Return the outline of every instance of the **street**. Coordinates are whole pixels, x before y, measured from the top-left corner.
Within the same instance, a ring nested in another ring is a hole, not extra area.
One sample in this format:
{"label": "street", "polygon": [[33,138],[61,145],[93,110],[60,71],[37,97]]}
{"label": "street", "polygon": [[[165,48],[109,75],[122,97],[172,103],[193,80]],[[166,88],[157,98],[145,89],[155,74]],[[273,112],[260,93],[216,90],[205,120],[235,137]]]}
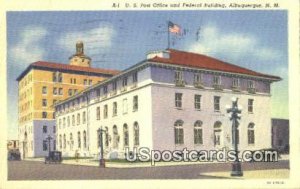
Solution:
{"label": "street", "polygon": [[[44,164],[43,162],[35,161],[8,161],[8,180],[75,180],[108,179],[212,179],[218,179],[221,177],[211,176],[205,176],[200,174],[202,173],[227,171],[230,175],[231,167],[231,163],[221,163],[186,165],[168,166],[133,168],[102,168],[91,166],[56,164]],[[264,162],[250,163],[242,163],[242,167],[244,171],[249,170],[283,169],[289,169],[289,161],[279,161],[281,162],[262,163]]]}

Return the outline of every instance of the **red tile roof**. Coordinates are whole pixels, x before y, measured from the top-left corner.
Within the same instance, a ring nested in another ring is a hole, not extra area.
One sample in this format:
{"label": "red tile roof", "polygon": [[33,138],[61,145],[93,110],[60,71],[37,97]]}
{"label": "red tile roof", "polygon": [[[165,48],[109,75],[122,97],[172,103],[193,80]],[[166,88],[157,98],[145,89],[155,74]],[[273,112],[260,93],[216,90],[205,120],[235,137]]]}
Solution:
{"label": "red tile roof", "polygon": [[220,60],[214,58],[199,54],[188,52],[171,49],[167,49],[170,53],[170,57],[168,58],[164,58],[156,56],[156,57],[149,59],[149,60],[154,62],[170,64],[186,66],[204,69],[209,70],[221,71],[226,72],[242,74],[254,76],[263,77],[274,80],[281,80],[281,78],[277,76],[270,75],[257,72],[239,66],[224,62]]}
{"label": "red tile roof", "polygon": [[117,74],[121,72],[117,70],[104,69],[98,68],[85,67],[72,65],[59,63],[50,62],[42,61],[38,61],[29,65],[25,71],[16,79],[19,80],[32,68],[39,68],[52,69],[62,71],[73,71],[86,73],[97,74],[111,75],[112,76]]}

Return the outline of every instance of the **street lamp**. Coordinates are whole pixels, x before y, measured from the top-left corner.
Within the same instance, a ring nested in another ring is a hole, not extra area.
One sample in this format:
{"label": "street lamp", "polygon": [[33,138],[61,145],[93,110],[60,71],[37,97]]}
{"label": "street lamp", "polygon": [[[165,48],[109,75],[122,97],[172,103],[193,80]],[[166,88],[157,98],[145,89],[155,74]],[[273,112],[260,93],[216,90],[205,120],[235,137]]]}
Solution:
{"label": "street lamp", "polygon": [[102,127],[97,130],[99,135],[100,148],[100,152],[99,167],[101,168],[105,168],[105,161],[103,157],[103,151],[104,153],[103,146],[103,132],[106,132],[106,130],[102,129]]}
{"label": "street lamp", "polygon": [[48,147],[49,151],[48,149],[49,152],[48,157],[50,157],[50,153],[51,149],[49,148],[51,147],[50,144],[51,146],[50,141],[53,139],[49,134],[47,138],[46,138],[48,142]]}
{"label": "street lamp", "polygon": [[235,153],[235,160],[232,164],[232,169],[231,176],[243,176],[242,167],[241,169],[241,164],[238,157],[238,149],[237,138],[238,138],[237,134],[237,130],[239,123],[238,121],[241,117],[241,108],[238,107],[238,98],[233,97],[231,100],[232,100],[232,106],[227,108],[227,113],[231,113],[230,115],[230,119],[232,122],[232,143]]}

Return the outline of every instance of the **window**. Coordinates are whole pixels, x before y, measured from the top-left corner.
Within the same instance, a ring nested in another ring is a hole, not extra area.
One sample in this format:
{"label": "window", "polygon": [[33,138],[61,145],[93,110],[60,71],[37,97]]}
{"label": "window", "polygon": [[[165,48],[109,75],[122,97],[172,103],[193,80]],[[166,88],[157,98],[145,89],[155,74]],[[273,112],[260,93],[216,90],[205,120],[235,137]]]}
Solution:
{"label": "window", "polygon": [[47,133],[47,126],[45,124],[43,127],[43,133]]}
{"label": "window", "polygon": [[201,83],[202,81],[202,75],[199,73],[195,73],[194,76],[194,83]]}
{"label": "window", "polygon": [[59,124],[59,129],[61,129],[62,123],[62,121],[63,120],[59,119],[59,123],[58,126]]}
{"label": "window", "polygon": [[58,82],[62,82],[62,73],[58,73]]}
{"label": "window", "polygon": [[42,99],[42,105],[43,107],[47,107],[47,99]]}
{"label": "window", "polygon": [[253,108],[254,100],[252,99],[248,99],[248,113],[253,113]]}
{"label": "window", "polygon": [[64,116],[63,121],[63,128],[65,128],[66,124],[66,118]]}
{"label": "window", "polygon": [[87,142],[86,137],[86,131],[83,131],[83,147],[86,148],[87,147],[86,143],[87,145],[86,140]]}
{"label": "window", "polygon": [[184,136],[183,125],[183,121],[181,120],[179,120],[175,122],[174,126],[175,140],[175,144],[180,145],[180,144],[184,144]]}
{"label": "window", "polygon": [[42,112],[42,118],[47,118],[47,112]]}
{"label": "window", "polygon": [[54,106],[57,101],[55,98],[53,101],[53,104]]}
{"label": "window", "polygon": [[107,85],[103,87],[103,92],[105,97],[107,94]]}
{"label": "window", "polygon": [[218,96],[214,96],[214,111],[220,111],[220,97]]}
{"label": "window", "polygon": [[55,73],[52,73],[52,78],[53,82],[57,82],[58,80],[57,76],[57,72],[53,72]]}
{"label": "window", "polygon": [[133,83],[137,83],[138,81],[138,76],[137,72],[134,72],[132,76],[132,79]]}
{"label": "window", "polygon": [[58,91],[56,87],[54,87],[53,90],[53,95],[57,95],[58,93]]}
{"label": "window", "polygon": [[183,81],[183,72],[181,71],[175,71],[175,81]]}
{"label": "window", "polygon": [[248,80],[247,86],[250,90],[251,89],[255,88],[254,83],[252,80]]}
{"label": "window", "polygon": [[59,148],[62,149],[62,135],[59,135]]}
{"label": "window", "polygon": [[78,148],[81,148],[81,135],[79,131],[78,134]]}
{"label": "window", "polygon": [[221,83],[221,76],[214,76],[213,79],[213,85],[220,85]]}
{"label": "window", "polygon": [[53,132],[55,135],[56,131],[56,126],[53,126]]}
{"label": "window", "polygon": [[197,110],[201,110],[201,95],[195,95],[194,98],[194,108]]}
{"label": "window", "polygon": [[128,128],[127,124],[124,124],[123,127],[124,143],[124,147],[125,147],[129,145],[129,137]]}
{"label": "window", "polygon": [[92,85],[92,80],[89,80],[89,85]]}
{"label": "window", "polygon": [[72,96],[72,91],[74,90],[70,89],[68,91],[68,95],[71,96]]}
{"label": "window", "polygon": [[77,117],[77,125],[81,124],[80,123],[80,114],[78,112]]}
{"label": "window", "polygon": [[232,87],[235,88],[239,88],[240,84],[239,79],[237,78],[233,78],[232,83]]}
{"label": "window", "polygon": [[56,140],[53,140],[53,149],[55,152],[56,148]]}
{"label": "window", "polygon": [[214,127],[214,146],[220,146],[221,144],[222,138],[221,140],[222,136],[222,127],[221,129],[222,123],[220,121],[216,121],[218,122],[215,122]]}
{"label": "window", "polygon": [[63,149],[66,149],[66,135],[64,133],[63,138]]}
{"label": "window", "polygon": [[76,78],[73,79],[74,84],[76,84]]}
{"label": "window", "polygon": [[[84,111],[82,115],[82,123],[85,124],[86,122],[86,112]],[[99,114],[100,116],[100,113]]]}
{"label": "window", "polygon": [[124,89],[125,88],[127,87],[127,77],[124,77],[122,81],[122,85]]}
{"label": "window", "polygon": [[126,114],[128,111],[127,98],[125,99],[123,99],[123,114]]}
{"label": "window", "polygon": [[99,97],[100,97],[100,89],[96,89],[96,96]]}
{"label": "window", "polygon": [[100,120],[100,107],[97,107],[96,110],[96,116],[97,120]]}
{"label": "window", "polygon": [[138,109],[138,96],[137,95],[133,97],[133,111],[137,111]]}
{"label": "window", "polygon": [[72,115],[72,126],[75,126],[75,115]]}
{"label": "window", "polygon": [[113,127],[113,148],[116,149],[118,148],[119,141],[119,137],[117,127],[115,124]]}
{"label": "window", "polygon": [[134,125],[134,145],[137,146],[139,145],[139,126],[137,122],[135,122]]}
{"label": "window", "polygon": [[84,79],[84,85],[87,85],[87,79]]}
{"label": "window", "polygon": [[117,102],[113,102],[113,116],[116,116],[117,114]]}
{"label": "window", "polygon": [[47,94],[47,88],[48,87],[44,86],[42,88],[42,94]]}
{"label": "window", "polygon": [[117,90],[117,82],[115,80],[112,84],[112,90],[115,91]]}
{"label": "window", "polygon": [[108,106],[106,105],[104,105],[104,112],[103,110],[104,116],[102,117],[107,118],[108,116]]}
{"label": "window", "polygon": [[59,95],[63,95],[63,88],[59,88]]}
{"label": "window", "polygon": [[203,144],[203,136],[202,125],[202,121],[196,121],[194,125],[194,144]]}
{"label": "window", "polygon": [[255,127],[254,123],[250,123],[248,126],[248,143],[249,145],[254,144],[255,144],[255,138],[254,125]]}
{"label": "window", "polygon": [[47,151],[48,149],[47,140],[43,140],[43,151]]}
{"label": "window", "polygon": [[68,116],[67,119],[67,125],[69,128],[70,124],[70,116]]}
{"label": "window", "polygon": [[182,108],[182,93],[175,93],[175,107],[178,108]]}

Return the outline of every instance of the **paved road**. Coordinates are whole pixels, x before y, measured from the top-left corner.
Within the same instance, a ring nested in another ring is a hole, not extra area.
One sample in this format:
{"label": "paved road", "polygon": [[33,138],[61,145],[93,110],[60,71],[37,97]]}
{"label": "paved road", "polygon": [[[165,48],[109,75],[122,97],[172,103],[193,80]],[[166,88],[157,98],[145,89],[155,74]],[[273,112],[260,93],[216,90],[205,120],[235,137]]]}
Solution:
{"label": "paved road", "polygon": [[[231,168],[231,164],[225,163],[202,164],[192,165],[183,165],[173,166],[155,167],[133,168],[102,168],[90,166],[71,165],[61,164],[44,164],[43,162],[31,161],[10,161],[8,164],[8,180],[80,180],[103,179],[198,179],[219,178],[217,177],[201,176],[201,173],[208,172],[226,171],[230,172]],[[285,169],[289,168],[289,161],[279,161],[281,162],[263,163],[262,162],[256,163],[242,163],[243,170],[252,170],[275,169]]]}

